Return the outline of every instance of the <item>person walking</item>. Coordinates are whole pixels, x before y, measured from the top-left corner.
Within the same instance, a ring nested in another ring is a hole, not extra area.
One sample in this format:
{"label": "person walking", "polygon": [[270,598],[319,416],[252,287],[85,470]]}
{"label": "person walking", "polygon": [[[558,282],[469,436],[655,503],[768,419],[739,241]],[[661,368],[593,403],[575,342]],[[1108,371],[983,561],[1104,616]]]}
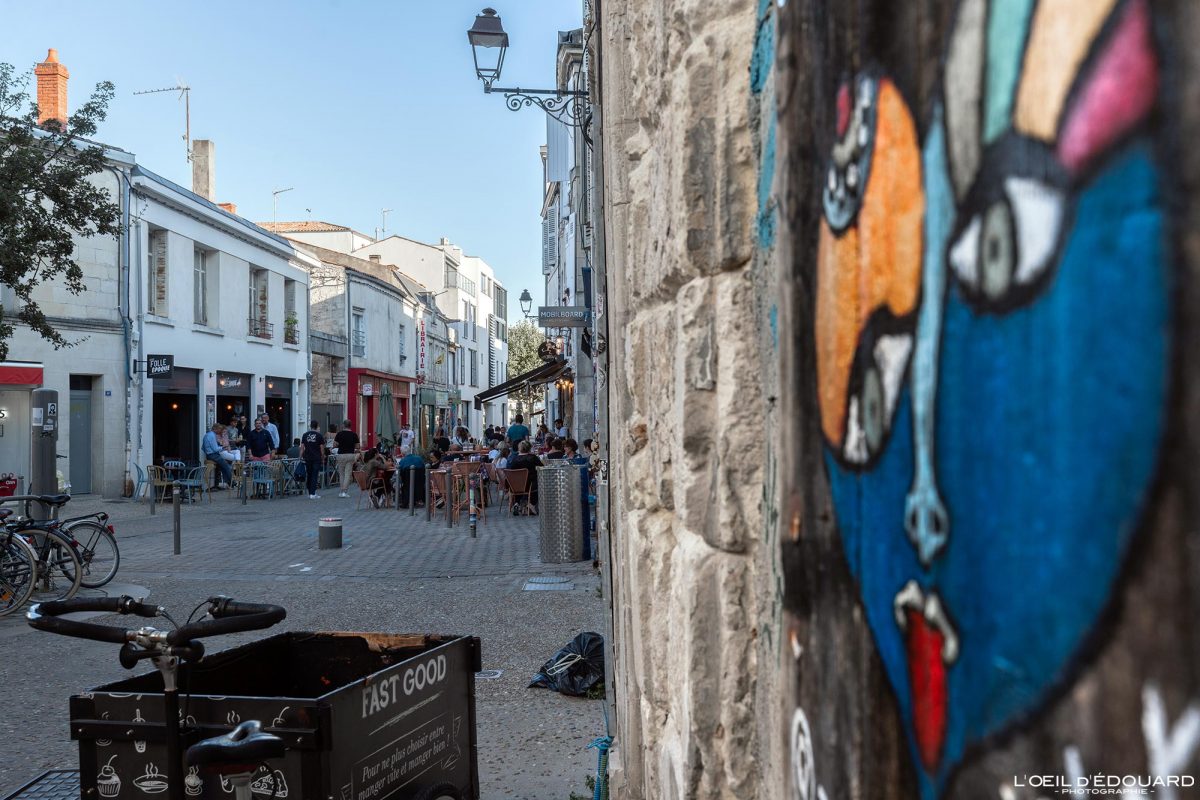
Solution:
{"label": "person walking", "polygon": [[523,415],[519,414],[514,417],[514,424],[510,426],[507,432],[507,438],[511,445],[515,447],[529,438],[530,434],[529,428],[523,424]]}
{"label": "person walking", "polygon": [[228,460],[223,457],[223,451],[219,442],[219,435],[223,433],[224,426],[219,423],[214,423],[212,427],[202,438],[202,450],[207,461],[211,461],[216,465],[214,478],[219,481],[212,487],[215,491],[225,489],[232,480],[232,469]]}
{"label": "person walking", "polygon": [[300,439],[300,452],[305,468],[306,483],[310,499],[314,500],[320,497],[317,493],[318,486],[326,451],[324,438],[321,434],[319,422],[314,420],[310,424],[310,428]]}
{"label": "person walking", "polygon": [[359,436],[351,429],[351,420],[343,420],[342,429],[335,437],[335,443],[337,447],[336,465],[340,488],[339,497],[344,498],[349,497],[348,489],[352,481],[353,466],[356,460],[360,445]]}

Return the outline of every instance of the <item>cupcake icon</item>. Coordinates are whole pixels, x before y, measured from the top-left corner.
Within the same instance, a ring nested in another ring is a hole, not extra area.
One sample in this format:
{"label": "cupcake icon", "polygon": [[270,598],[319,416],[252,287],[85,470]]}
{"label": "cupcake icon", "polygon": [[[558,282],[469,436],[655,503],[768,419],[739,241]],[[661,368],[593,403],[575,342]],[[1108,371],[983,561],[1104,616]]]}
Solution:
{"label": "cupcake icon", "polygon": [[188,775],[184,778],[185,791],[188,796],[197,796],[201,794],[203,789],[203,782],[199,775],[196,767],[190,767]]}
{"label": "cupcake icon", "polygon": [[[136,752],[140,754],[144,753],[146,749],[146,742],[142,740],[135,740],[134,745]],[[145,723],[146,721],[140,716],[140,709],[135,709],[135,716],[132,722],[137,723]]]}
{"label": "cupcake icon", "polygon": [[99,794],[103,797],[115,797],[119,793],[121,785],[121,780],[111,765],[117,756],[113,755],[101,770],[97,778],[96,783]]}

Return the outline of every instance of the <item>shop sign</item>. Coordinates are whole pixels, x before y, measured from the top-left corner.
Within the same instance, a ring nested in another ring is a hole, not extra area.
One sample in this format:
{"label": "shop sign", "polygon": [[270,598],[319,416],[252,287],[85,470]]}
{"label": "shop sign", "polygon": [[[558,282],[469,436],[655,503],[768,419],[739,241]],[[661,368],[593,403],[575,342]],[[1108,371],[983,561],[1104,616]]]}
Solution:
{"label": "shop sign", "polygon": [[221,373],[218,383],[220,387],[226,389],[241,388],[243,385],[243,379],[241,375],[232,375]]}
{"label": "shop sign", "polygon": [[426,366],[426,326],[423,318],[420,322],[419,361],[418,374],[419,378],[419,382],[424,382]]}
{"label": "shop sign", "polygon": [[571,306],[567,307],[538,307],[538,319],[540,327],[588,327],[591,323],[591,310],[583,307]]}
{"label": "shop sign", "polygon": [[372,396],[374,393],[374,388],[372,383],[363,383],[361,386],[361,392],[363,396]]}
{"label": "shop sign", "polygon": [[147,376],[152,379],[161,378],[169,379],[173,377],[174,361],[173,355],[159,355],[149,354],[147,357]]}

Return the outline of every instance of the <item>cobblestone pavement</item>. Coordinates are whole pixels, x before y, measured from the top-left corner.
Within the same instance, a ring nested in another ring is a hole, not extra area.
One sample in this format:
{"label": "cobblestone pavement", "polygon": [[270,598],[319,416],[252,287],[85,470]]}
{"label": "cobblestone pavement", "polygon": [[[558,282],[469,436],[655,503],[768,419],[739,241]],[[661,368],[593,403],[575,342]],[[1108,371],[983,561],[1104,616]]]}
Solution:
{"label": "cobblestone pavement", "polygon": [[[585,795],[584,780],[595,768],[595,752],[584,747],[604,730],[602,703],[524,687],[543,662],[580,630],[604,631],[598,576],[589,563],[544,566],[539,561],[537,520],[492,513],[472,539],[465,524],[448,529],[444,521],[392,510],[355,509],[356,498],[251,500],[246,506],[226,493],[215,493],[213,502],[182,507],[182,556],[172,556],[172,513],[168,505],[152,517],[144,504],[77,497],[68,507],[73,514],[103,509],[113,516],[121,547],[120,592],[147,588],[151,599],[185,616],[196,603],[215,593],[284,605],[290,614],[280,630],[362,630],[479,635],[483,643],[483,669],[503,671],[498,679],[476,681],[482,798],[567,799],[572,791]],[[22,618],[0,618],[0,652],[3,656],[0,686],[0,730],[6,756],[0,760],[0,797],[45,769],[73,766],[78,755],[67,734],[69,694],[127,675],[117,662],[115,646],[53,636],[28,629]],[[344,548],[324,551],[317,550],[317,522],[324,515],[344,519]],[[573,588],[566,591],[523,591],[526,579],[536,576],[566,576]],[[211,640],[213,651],[256,637],[250,635]]]}

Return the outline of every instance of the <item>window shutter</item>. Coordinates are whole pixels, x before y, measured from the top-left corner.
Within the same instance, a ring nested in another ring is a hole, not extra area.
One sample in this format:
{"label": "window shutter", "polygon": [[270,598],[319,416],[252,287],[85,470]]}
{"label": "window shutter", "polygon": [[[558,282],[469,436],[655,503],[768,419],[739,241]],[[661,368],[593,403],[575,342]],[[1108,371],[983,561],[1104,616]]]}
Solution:
{"label": "window shutter", "polygon": [[152,287],[150,312],[159,315],[165,315],[167,310],[167,236],[166,231],[154,231],[151,235],[151,261]]}

